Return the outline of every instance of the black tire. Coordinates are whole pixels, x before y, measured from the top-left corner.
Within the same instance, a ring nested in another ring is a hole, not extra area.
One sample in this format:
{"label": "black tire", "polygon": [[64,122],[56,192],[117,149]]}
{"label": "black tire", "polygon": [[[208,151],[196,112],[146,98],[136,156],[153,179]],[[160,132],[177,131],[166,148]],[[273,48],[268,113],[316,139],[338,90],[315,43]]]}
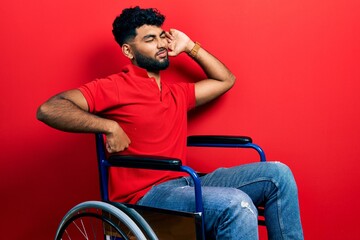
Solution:
{"label": "black tire", "polygon": [[[108,240],[123,239],[132,239],[134,238],[140,240],[153,239],[157,239],[157,238],[152,229],[146,223],[144,228],[144,221],[138,213],[136,217],[130,216],[131,211],[127,211],[125,212],[114,206],[108,203],[97,201],[87,201],[79,204],[71,209],[63,218],[57,230],[55,240],[66,240],[70,239],[75,240],[88,239],[86,240],[95,239],[104,239]],[[141,227],[140,228],[136,222],[139,218]]]}

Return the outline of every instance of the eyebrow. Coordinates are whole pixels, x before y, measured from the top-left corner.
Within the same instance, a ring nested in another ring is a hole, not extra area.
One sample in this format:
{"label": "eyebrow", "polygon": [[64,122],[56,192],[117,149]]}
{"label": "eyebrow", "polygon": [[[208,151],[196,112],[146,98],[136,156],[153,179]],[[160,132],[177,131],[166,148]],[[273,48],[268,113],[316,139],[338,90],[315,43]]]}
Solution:
{"label": "eyebrow", "polygon": [[[155,38],[156,36],[156,34],[150,34],[146,35],[142,38],[145,40],[151,38]],[[164,29],[160,34],[159,36],[161,36],[165,34],[165,33]]]}

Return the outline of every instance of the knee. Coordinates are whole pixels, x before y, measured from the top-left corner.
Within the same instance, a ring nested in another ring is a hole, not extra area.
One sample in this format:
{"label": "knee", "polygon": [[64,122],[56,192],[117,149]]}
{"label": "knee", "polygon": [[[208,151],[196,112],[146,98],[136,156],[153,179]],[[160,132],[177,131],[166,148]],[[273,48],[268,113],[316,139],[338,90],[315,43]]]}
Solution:
{"label": "knee", "polygon": [[245,216],[249,215],[257,218],[257,210],[251,199],[247,194],[240,190],[235,188],[212,188],[206,187],[208,188],[204,188],[203,194],[204,208],[205,210],[210,212],[215,213],[219,216],[228,217],[239,216],[243,215]]}
{"label": "knee", "polygon": [[257,210],[251,199],[246,194],[240,193],[241,194],[232,195],[232,199],[228,203],[223,210],[222,219],[223,226],[219,228],[227,227],[228,228],[232,228],[233,230],[237,229],[236,232],[236,236],[244,236],[240,239],[253,239],[249,237],[257,232],[258,224],[258,215]]}
{"label": "knee", "polygon": [[228,203],[224,205],[226,208],[231,210],[234,209],[238,209],[242,210],[242,209],[246,208],[255,213],[257,211],[255,206],[253,203],[251,198],[245,193],[240,190],[236,189],[234,189],[234,194],[233,192],[230,196],[229,194],[229,199]]}
{"label": "knee", "polygon": [[[210,188],[215,191],[213,191],[204,198],[205,222],[207,233],[217,239],[235,239],[239,237],[242,239],[255,239],[250,237],[257,233],[257,210],[249,196],[240,190],[234,188],[218,188],[214,189]],[[210,190],[208,187],[206,190]],[[217,192],[220,189],[222,191]]]}
{"label": "knee", "polygon": [[257,226],[257,218],[258,216],[257,209],[248,195],[239,190],[235,189],[234,193],[228,196],[228,201],[224,202],[223,201],[222,213],[221,215],[229,220],[237,221],[240,223],[244,224],[245,222],[250,226],[258,227]]}
{"label": "knee", "polygon": [[280,162],[270,162],[272,170],[274,174],[273,176],[275,179],[277,185],[280,185],[277,187],[282,187],[286,188],[287,191],[296,191],[297,193],[297,186],[295,181],[294,176],[290,168],[286,165]]}

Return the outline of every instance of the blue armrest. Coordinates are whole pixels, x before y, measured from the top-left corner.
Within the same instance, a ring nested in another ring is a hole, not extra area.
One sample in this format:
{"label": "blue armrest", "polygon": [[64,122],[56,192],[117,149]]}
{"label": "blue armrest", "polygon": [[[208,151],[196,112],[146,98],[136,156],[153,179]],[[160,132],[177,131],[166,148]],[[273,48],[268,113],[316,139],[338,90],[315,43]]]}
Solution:
{"label": "blue armrest", "polygon": [[181,168],[182,164],[181,160],[177,159],[163,157],[151,156],[140,156],[118,155],[113,155],[108,158],[108,161],[111,166],[123,167],[132,168],[139,168],[159,170],[166,170],[181,171]]}
{"label": "blue armrest", "polygon": [[237,136],[215,135],[196,135],[194,136],[189,136],[187,140],[187,145],[190,147],[215,147],[238,148],[250,148],[255,149],[258,153],[262,162],[266,161],[266,157],[264,152],[261,147],[256,144],[253,143],[251,138],[246,136]]}
{"label": "blue armrest", "polygon": [[188,147],[189,146],[195,146],[199,144],[208,144],[212,145],[221,144],[243,144],[252,143],[252,139],[250,137],[244,136],[236,136],[216,135],[196,135],[194,136],[189,136],[187,140]]}

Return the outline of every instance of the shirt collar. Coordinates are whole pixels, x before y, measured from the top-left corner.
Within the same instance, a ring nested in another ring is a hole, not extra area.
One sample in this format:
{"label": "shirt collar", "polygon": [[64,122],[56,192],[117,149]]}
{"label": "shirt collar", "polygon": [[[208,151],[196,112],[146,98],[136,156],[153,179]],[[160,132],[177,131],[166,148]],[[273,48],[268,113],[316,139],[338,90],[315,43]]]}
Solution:
{"label": "shirt collar", "polygon": [[133,74],[137,76],[145,78],[149,78],[148,74],[146,70],[147,69],[144,69],[132,64],[127,64],[129,65],[124,66],[122,70],[122,72],[127,73]]}

